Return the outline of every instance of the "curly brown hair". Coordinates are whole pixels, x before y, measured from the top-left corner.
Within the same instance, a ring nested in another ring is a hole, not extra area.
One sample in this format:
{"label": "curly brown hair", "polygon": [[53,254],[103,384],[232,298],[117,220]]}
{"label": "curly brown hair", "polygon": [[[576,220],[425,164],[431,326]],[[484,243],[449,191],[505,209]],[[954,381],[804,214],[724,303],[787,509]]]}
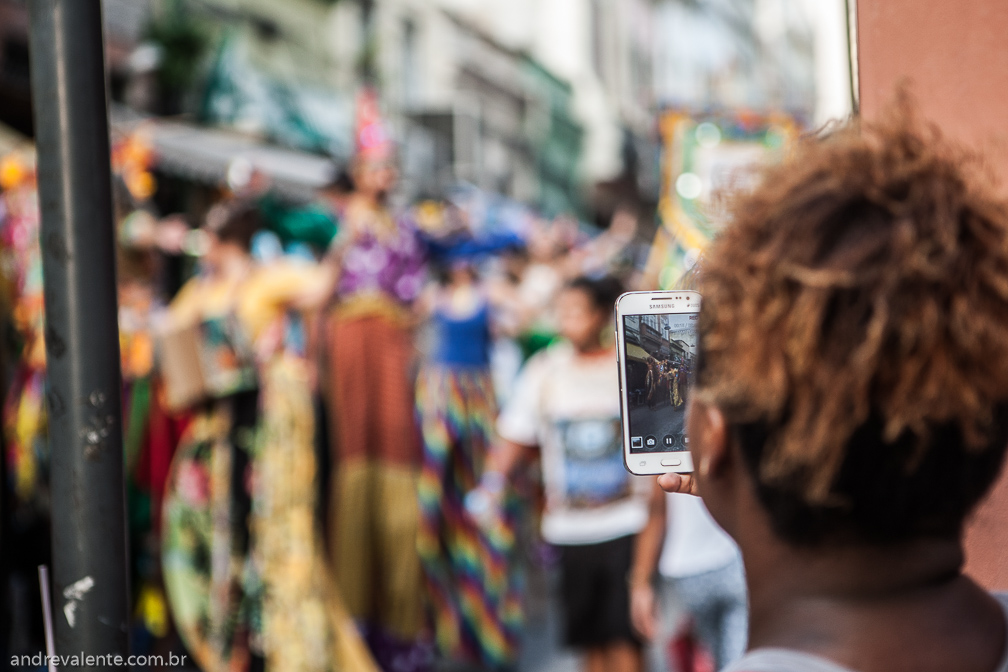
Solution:
{"label": "curly brown hair", "polygon": [[699,329],[701,359],[695,396],[721,408],[734,431],[779,535],[797,542],[812,542],[839,535],[882,542],[924,534],[954,534],[999,473],[1008,438],[1008,209],[981,157],[945,140],[936,127],[919,118],[909,95],[904,92],[877,124],[849,124],[824,138],[802,142],[785,162],[766,171],[758,189],[735,202],[733,220],[706,255],[700,285],[704,300]]}

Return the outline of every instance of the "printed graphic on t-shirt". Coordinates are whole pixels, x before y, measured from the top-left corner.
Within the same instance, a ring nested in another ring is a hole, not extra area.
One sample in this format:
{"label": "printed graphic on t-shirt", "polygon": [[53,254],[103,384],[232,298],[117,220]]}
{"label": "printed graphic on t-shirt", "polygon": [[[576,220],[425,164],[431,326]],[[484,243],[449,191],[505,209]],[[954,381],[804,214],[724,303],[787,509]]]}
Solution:
{"label": "printed graphic on t-shirt", "polygon": [[623,462],[622,437],[619,418],[565,420],[557,422],[555,428],[564,459],[564,496],[570,508],[592,508],[612,503],[630,496],[631,492],[631,483]]}

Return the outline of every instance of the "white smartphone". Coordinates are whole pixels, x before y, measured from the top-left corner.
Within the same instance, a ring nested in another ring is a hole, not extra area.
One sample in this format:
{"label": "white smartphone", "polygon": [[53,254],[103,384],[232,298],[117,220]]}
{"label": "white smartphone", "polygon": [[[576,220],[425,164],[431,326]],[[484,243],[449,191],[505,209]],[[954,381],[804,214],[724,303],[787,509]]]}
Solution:
{"label": "white smartphone", "polygon": [[629,472],[639,475],[651,475],[669,472],[692,473],[693,467],[685,425],[686,404],[695,371],[697,329],[701,300],[699,293],[692,291],[655,291],[624,293],[616,303],[616,332],[625,466]]}

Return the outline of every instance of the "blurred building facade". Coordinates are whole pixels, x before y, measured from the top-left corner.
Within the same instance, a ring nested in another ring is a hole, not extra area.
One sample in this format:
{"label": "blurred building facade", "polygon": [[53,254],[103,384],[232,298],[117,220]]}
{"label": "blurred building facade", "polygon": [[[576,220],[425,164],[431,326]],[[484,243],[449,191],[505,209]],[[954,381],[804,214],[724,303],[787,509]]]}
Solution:
{"label": "blurred building facade", "polygon": [[156,0],[149,40],[159,49],[160,71],[177,70],[181,74],[168,85],[178,87],[177,100],[161,111],[170,113],[182,109],[193,113],[200,122],[266,138],[278,144],[338,157],[348,156],[352,149],[353,104],[348,89],[352,83],[341,79],[341,70],[333,47],[333,3],[316,0],[285,0],[281,4],[270,0]]}
{"label": "blurred building facade", "polygon": [[[379,89],[384,109],[401,141],[408,196],[439,193],[447,182],[458,180],[557,212],[588,205],[605,209],[622,200],[648,201],[659,190],[655,115],[659,108],[782,110],[815,124],[850,113],[851,103],[845,0],[284,0],[103,0],[113,99],[158,116],[188,112],[196,122],[233,129],[285,145],[346,160],[353,151],[353,95],[365,81]],[[24,0],[0,0],[0,120],[25,133],[31,130],[26,8]]]}
{"label": "blurred building facade", "polygon": [[[452,183],[465,182],[492,193],[535,205],[550,214],[580,209],[583,128],[572,112],[572,85],[554,74],[528,52],[506,44],[465,16],[432,2],[399,2],[391,0],[376,4],[373,39],[378,45],[372,76],[382,94],[386,113],[400,140],[405,190],[415,197],[434,196],[444,192]],[[347,2],[344,19],[361,21],[358,8]]]}
{"label": "blurred building facade", "polygon": [[585,130],[584,151],[579,174],[594,208],[609,211],[618,201],[636,201],[647,210],[658,189],[658,161],[654,119],[653,58],[656,40],[653,0],[442,0],[502,41],[529,52],[547,68],[571,84],[574,114]]}
{"label": "blurred building facade", "polygon": [[656,12],[656,29],[663,37],[655,46],[655,95],[660,106],[698,110],[751,110],[761,112],[785,112],[808,124],[849,116],[852,106],[845,0],[660,0]]}
{"label": "blurred building facade", "polygon": [[[406,199],[439,194],[457,180],[542,208],[545,213],[582,212],[593,203],[594,187],[614,183],[633,198],[658,188],[653,122],[651,0],[559,0],[502,2],[497,0],[365,0],[143,0],[131,14],[146,13],[155,31],[147,31],[133,57],[132,81],[123,97],[130,105],[161,113],[192,112],[202,122],[258,135],[275,142],[348,160],[353,148],[353,99],[361,85],[372,85],[380,92],[383,109],[401,144]],[[183,92],[173,90],[166,105],[164,73],[184,69],[184,49],[205,51]],[[160,85],[160,95],[145,91],[143,83]],[[144,68],[158,72],[158,78],[145,77]]]}
{"label": "blurred building facade", "polygon": [[548,212],[577,209],[578,191],[592,202],[596,186],[624,179],[632,198],[658,190],[652,79],[652,0],[350,0],[336,6],[335,46],[349,82],[362,62],[368,63],[389,111],[403,137],[408,180],[422,193],[447,176],[542,206]]}
{"label": "blurred building facade", "polygon": [[[361,85],[372,84],[380,92],[383,108],[401,144],[407,198],[440,194],[451,181],[462,181],[542,208],[547,213],[586,212],[603,200],[653,200],[657,190],[657,153],[653,80],[654,0],[284,0],[103,0],[113,100],[144,114],[175,117],[245,133],[273,143],[347,160],[353,151],[354,98]],[[0,0],[0,119],[28,134],[31,128],[25,0]]]}
{"label": "blurred building facade", "polygon": [[[27,0],[0,0],[0,123],[30,137],[33,133],[29,55],[29,30]],[[126,82],[131,78],[133,65],[131,58],[135,48],[141,41],[150,21],[152,0],[102,0],[106,43],[106,59],[109,71],[113,97],[121,95]]]}

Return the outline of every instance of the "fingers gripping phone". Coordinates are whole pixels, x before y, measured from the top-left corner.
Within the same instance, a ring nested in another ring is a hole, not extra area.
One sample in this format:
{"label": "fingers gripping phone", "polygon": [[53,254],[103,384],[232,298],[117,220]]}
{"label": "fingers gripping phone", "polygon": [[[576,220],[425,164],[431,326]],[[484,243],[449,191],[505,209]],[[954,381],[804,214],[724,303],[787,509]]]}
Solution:
{"label": "fingers gripping phone", "polygon": [[619,367],[624,459],[627,470],[636,475],[651,475],[669,472],[687,473],[694,471],[684,424],[686,404],[695,369],[697,333],[701,296],[694,291],[658,291],[625,293],[616,302],[616,323],[617,355]]}

